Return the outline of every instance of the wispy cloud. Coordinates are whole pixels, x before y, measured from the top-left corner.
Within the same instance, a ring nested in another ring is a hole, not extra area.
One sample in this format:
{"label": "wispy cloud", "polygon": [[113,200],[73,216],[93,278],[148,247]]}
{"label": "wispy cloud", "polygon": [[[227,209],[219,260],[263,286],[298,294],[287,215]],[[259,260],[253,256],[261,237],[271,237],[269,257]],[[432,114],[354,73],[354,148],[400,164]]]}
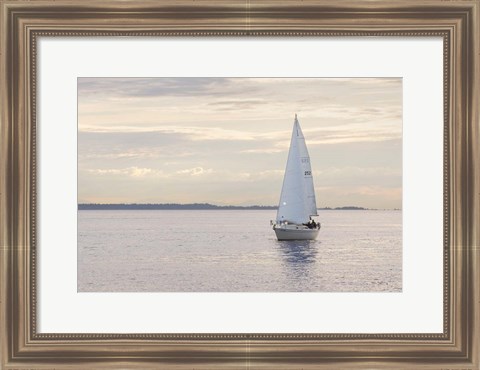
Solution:
{"label": "wispy cloud", "polygon": [[196,176],[207,175],[213,173],[213,169],[210,168],[206,169],[202,167],[196,167],[192,168],[186,169],[176,171],[177,174],[184,175]]}
{"label": "wispy cloud", "polygon": [[128,167],[130,168],[112,169],[89,169],[88,172],[93,174],[110,176],[111,175],[118,176],[120,177],[127,176],[135,178],[152,177],[167,177],[169,176],[162,171],[156,170],[150,168]]}
{"label": "wispy cloud", "polygon": [[166,135],[173,134],[178,134],[188,136],[190,140],[254,140],[257,135],[255,133],[238,130],[225,129],[220,127],[203,127],[187,126],[179,127],[171,125],[153,126],[146,127],[141,125],[135,126],[117,126],[113,125],[111,126],[103,125],[102,127],[88,126],[82,127],[81,132],[107,133],[111,134],[120,133],[145,133],[150,134],[157,133]]}
{"label": "wispy cloud", "polygon": [[226,81],[225,79],[195,78],[82,78],[78,78],[78,90],[81,97],[96,96],[106,96],[110,97],[121,96],[127,96],[141,99],[145,97],[169,95],[178,96],[190,96],[193,94],[204,94],[216,85]]}
{"label": "wispy cloud", "polygon": [[275,148],[260,148],[258,149],[249,149],[239,151],[242,153],[263,154],[269,154],[283,152],[284,150],[285,149]]}

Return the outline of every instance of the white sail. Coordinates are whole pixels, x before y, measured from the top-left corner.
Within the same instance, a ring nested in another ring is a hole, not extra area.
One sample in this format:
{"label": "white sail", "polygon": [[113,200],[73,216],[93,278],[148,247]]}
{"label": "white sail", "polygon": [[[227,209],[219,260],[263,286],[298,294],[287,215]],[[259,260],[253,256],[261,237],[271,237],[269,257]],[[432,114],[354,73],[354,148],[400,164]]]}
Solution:
{"label": "white sail", "polygon": [[297,118],[295,115],[295,120],[291,140],[287,163],[277,215],[277,222],[281,222],[286,221],[290,223],[300,224],[307,223],[312,215],[317,215],[317,210],[310,159],[303,134]]}

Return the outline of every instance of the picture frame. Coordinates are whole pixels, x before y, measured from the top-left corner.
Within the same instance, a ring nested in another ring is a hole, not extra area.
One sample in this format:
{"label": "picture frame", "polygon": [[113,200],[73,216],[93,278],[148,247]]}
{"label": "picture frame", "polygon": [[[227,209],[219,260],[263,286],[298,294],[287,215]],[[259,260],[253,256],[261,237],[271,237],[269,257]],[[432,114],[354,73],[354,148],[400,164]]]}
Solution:
{"label": "picture frame", "polygon": [[[0,364],[3,369],[34,368],[303,368],[422,368],[479,369],[480,298],[479,269],[480,204],[479,111],[479,23],[480,4],[478,0],[454,1],[429,0],[415,1],[334,1],[330,0],[296,1],[146,1],[95,1],[63,0],[15,1],[1,0],[1,143],[0,228],[2,244],[1,252],[0,319]],[[84,37],[107,36],[152,36],[163,37],[186,36],[296,37],[311,36],[393,36],[397,37],[440,36],[444,41],[444,283],[444,333],[364,334],[353,333],[315,334],[230,333],[220,334],[191,333],[187,334],[70,334],[37,332],[37,303],[36,247],[37,217],[36,180],[39,170],[36,165],[37,68],[36,64],[37,40],[43,36]]]}

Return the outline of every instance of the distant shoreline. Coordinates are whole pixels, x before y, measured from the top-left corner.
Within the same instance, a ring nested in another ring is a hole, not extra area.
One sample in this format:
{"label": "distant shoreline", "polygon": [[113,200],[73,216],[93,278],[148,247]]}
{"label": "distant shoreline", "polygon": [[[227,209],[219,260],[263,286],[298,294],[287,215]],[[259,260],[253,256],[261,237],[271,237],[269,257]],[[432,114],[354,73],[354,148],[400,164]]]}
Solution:
{"label": "distant shoreline", "polygon": [[[78,206],[78,210],[276,210],[278,206],[261,206],[257,205],[247,206],[232,206],[234,205],[221,206],[205,203],[179,204],[174,203],[162,204],[139,204],[135,203],[131,204],[109,204],[87,203],[80,203]],[[318,208],[318,210],[384,210],[382,209],[376,209],[353,206],[346,206],[342,207],[330,207]],[[387,209],[390,210],[401,210],[399,209]]]}

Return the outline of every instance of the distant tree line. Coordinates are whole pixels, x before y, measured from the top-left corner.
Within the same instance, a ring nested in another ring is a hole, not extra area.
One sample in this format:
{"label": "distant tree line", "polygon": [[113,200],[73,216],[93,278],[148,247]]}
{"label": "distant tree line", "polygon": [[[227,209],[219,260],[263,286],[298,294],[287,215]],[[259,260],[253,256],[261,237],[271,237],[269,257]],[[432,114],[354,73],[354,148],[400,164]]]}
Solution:
{"label": "distant tree line", "polygon": [[339,207],[332,208],[330,207],[320,208],[318,209],[325,210],[372,210],[367,208],[362,207],[352,206],[342,206],[344,207]]}
{"label": "distant tree line", "polygon": [[[247,206],[234,206],[230,205],[224,206],[220,206],[207,203],[199,203],[185,204],[171,203],[161,204],[151,203],[147,204],[139,203],[126,204],[122,203],[118,204],[83,203],[78,204],[78,210],[276,210],[278,206],[261,206],[257,205]],[[341,207],[331,208],[332,207],[318,208],[321,210],[369,210],[367,208],[352,206]]]}
{"label": "distant tree line", "polygon": [[97,204],[94,203],[90,204],[78,204],[78,209],[81,210],[247,210],[245,209],[264,210],[275,209],[278,207],[270,206],[260,206],[256,205],[250,206],[220,206],[207,203],[179,204],[175,203],[159,204],[139,204],[135,203],[131,204]]}

